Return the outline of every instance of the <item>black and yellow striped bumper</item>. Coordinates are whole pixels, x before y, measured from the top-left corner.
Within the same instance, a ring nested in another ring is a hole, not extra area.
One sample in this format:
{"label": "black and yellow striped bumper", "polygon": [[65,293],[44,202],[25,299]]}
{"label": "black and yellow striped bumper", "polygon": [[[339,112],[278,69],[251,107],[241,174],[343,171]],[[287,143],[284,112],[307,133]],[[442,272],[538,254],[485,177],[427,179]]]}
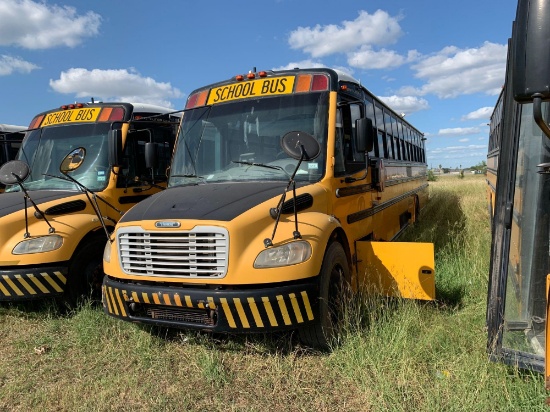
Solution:
{"label": "black and yellow striped bumper", "polygon": [[119,282],[105,275],[102,290],[102,300],[104,309],[107,314],[124,320],[176,328],[207,330],[214,332],[258,332],[296,328],[303,324],[314,320],[317,316],[317,287],[314,281],[298,284],[260,289],[234,290],[219,290],[140,285]]}
{"label": "black and yellow striped bumper", "polygon": [[67,267],[43,267],[41,268],[22,268],[7,270],[0,270],[0,301],[17,301],[43,298],[62,294],[64,290],[67,279]]}

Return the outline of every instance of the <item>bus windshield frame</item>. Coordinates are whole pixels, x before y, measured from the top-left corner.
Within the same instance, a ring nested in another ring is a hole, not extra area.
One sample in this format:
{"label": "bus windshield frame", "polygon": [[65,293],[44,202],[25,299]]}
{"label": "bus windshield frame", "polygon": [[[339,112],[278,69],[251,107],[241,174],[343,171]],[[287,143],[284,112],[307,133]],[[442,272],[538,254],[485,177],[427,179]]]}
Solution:
{"label": "bus windshield frame", "polygon": [[[286,133],[294,131],[305,132],[315,137],[322,147],[326,147],[326,142],[328,131],[329,91],[322,91],[235,100],[210,106],[203,106],[185,111],[182,121],[172,164],[168,186],[221,182],[282,181],[288,181],[299,161],[290,158],[284,153],[280,143],[282,138]],[[302,163],[295,176],[297,182],[318,182],[324,175],[327,154],[323,152],[319,157],[312,161]]]}
{"label": "bus windshield frame", "polygon": [[[75,148],[82,147],[86,148],[86,156],[81,167],[70,175],[84,186],[93,191],[101,191],[105,189],[109,181],[110,170],[108,156],[108,133],[111,127],[111,123],[88,123],[86,124],[72,124],[42,128],[29,131],[17,156],[17,160],[23,161],[29,165],[31,173],[25,181],[25,188],[30,191],[35,190],[59,190],[82,191],[80,187],[63,176],[59,169],[62,159]],[[21,189],[15,184],[5,191],[17,191]]]}

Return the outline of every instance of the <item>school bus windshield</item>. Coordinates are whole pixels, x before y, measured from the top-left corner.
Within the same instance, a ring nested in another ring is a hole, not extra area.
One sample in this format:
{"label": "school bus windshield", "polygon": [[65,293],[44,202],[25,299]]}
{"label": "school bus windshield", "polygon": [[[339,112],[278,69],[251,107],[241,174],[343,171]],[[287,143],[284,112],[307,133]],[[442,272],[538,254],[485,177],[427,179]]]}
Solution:
{"label": "school bus windshield", "polygon": [[[238,100],[211,106],[201,107],[185,112],[172,165],[169,186],[175,186],[184,184],[235,181],[276,180],[287,181],[298,163],[283,152],[280,143],[282,136],[291,131],[301,131],[313,135],[323,147],[327,134],[328,92],[321,92]],[[322,177],[325,163],[324,153],[313,161],[303,162],[295,176],[295,180],[312,182],[317,181]]]}
{"label": "school bus windshield", "polygon": [[[81,167],[70,175],[91,190],[98,191],[103,190],[107,185],[109,174],[107,135],[111,125],[107,123],[91,124],[67,125],[37,129],[30,132],[25,140],[21,149],[18,154],[17,159],[25,162],[29,165],[31,173],[25,181],[25,189],[30,190],[80,190],[75,183],[63,178],[59,168],[64,157],[75,148],[84,147],[86,151],[86,156]],[[13,186],[6,191],[19,191],[19,186]]]}

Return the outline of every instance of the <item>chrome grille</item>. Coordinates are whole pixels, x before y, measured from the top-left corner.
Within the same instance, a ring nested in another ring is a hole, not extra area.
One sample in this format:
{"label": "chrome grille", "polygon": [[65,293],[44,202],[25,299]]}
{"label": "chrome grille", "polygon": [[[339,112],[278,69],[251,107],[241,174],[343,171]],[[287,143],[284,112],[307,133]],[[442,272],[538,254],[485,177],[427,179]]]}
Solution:
{"label": "chrome grille", "polygon": [[138,227],[120,228],[117,234],[118,242],[119,256],[122,268],[128,274],[164,277],[195,278],[222,278],[226,275],[228,250],[228,234],[226,230],[218,227],[200,227],[190,231],[145,231]]}

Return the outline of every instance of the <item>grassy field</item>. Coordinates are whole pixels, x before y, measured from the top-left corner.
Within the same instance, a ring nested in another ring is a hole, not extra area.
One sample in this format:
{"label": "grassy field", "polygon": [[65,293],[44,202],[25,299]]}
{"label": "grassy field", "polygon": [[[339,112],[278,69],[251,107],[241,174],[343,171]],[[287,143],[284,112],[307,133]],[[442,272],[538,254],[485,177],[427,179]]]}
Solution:
{"label": "grassy field", "polygon": [[52,302],[29,305],[0,305],[0,411],[25,411],[32,410],[65,411],[155,410],[168,411],[412,411],[546,411],[543,377],[487,361],[485,315],[490,246],[490,234],[485,197],[485,179],[479,176],[441,177],[435,182],[430,182],[431,202],[422,212],[421,221],[405,234],[406,240],[435,242],[437,302],[425,303],[377,299],[354,300],[342,344],[330,354],[312,352],[300,346],[293,334],[229,337],[180,332],[169,333],[150,330],[109,318],[96,305],[88,304],[69,314],[62,314]]}

